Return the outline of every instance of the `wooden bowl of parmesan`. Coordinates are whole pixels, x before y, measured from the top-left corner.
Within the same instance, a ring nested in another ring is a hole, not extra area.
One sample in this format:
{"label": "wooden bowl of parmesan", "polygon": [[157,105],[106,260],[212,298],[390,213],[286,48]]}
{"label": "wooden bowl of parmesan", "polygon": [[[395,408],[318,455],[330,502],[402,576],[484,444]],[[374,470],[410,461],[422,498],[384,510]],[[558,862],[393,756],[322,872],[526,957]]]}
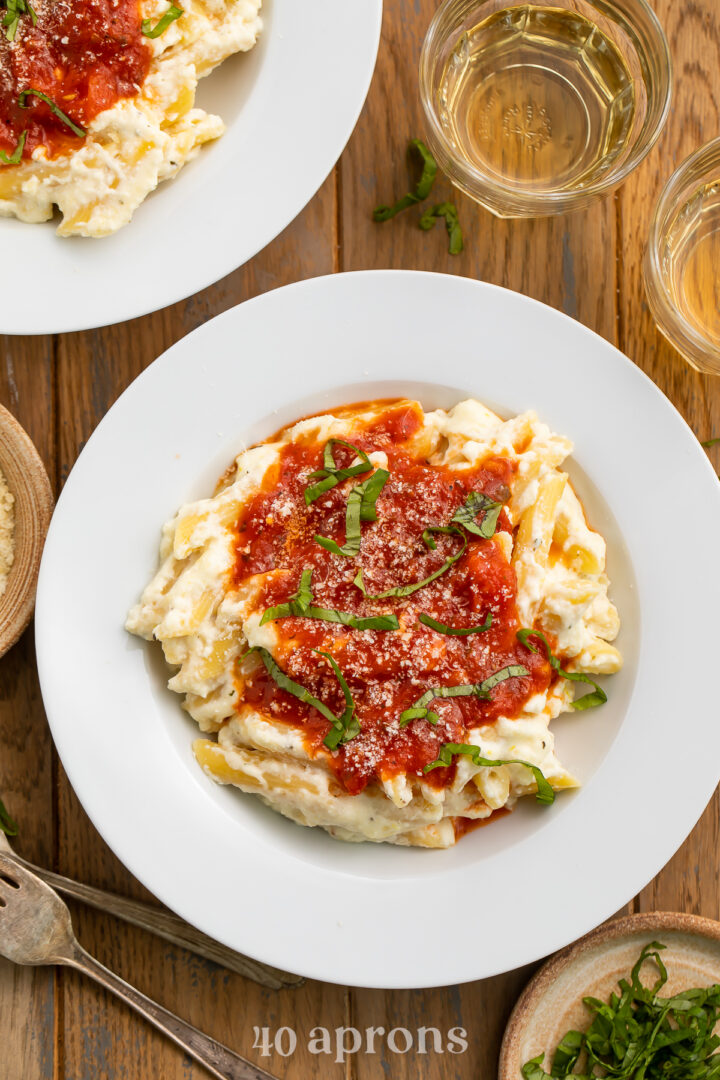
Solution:
{"label": "wooden bowl of parmesan", "polygon": [[51,486],[43,463],[32,441],[10,412],[0,405],[0,656],[4,655],[19,638],[32,618],[41,555],[53,507]]}

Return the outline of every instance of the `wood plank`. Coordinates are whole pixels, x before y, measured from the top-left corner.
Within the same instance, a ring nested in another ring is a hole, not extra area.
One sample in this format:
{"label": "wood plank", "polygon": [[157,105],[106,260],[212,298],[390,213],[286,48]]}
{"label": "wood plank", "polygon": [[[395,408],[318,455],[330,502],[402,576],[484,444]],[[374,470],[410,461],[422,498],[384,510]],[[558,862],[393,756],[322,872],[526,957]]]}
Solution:
{"label": "wood plank", "polygon": [[[720,433],[720,396],[716,379],[694,371],[660,334],[647,308],[642,275],[642,260],[652,215],[660,190],[676,166],[693,150],[717,135],[720,110],[720,14],[713,0],[680,5],[670,0],[657,0],[654,6],[668,36],[675,68],[674,101],[670,119],[658,146],[623,188],[619,197],[622,256],[620,268],[620,347],[661,386],[701,440]],[[720,912],[717,883],[720,872],[720,846],[718,842],[718,792],[681,850],[639,896],[640,910],[681,910],[719,918]],[[712,450],[712,460],[720,469],[720,453]]]}
{"label": "wood plank", "polygon": [[[58,352],[61,469],[64,478],[91,431],[125,386],[164,349],[212,316],[257,293],[305,277],[332,272],[335,267],[335,179],[330,177],[316,198],[291,226],[247,267],[241,269],[203,293],[162,312],[117,327],[63,337]],[[145,992],[207,1032],[283,1077],[309,1076],[315,1059],[306,1050],[307,1039],[300,1037],[297,1051],[287,1059],[275,1051],[267,1059],[252,1049],[255,1028],[291,1026],[302,1036],[318,1023],[341,1027],[345,1009],[343,988],[310,983],[301,990],[272,993],[141,932],[91,911],[74,909],[79,940],[103,961]],[[64,975],[63,1070],[73,1080],[145,1080],[146,1076],[177,1080],[206,1075],[200,1067],[189,1064],[181,1053],[111,997],[71,972]],[[149,896],[118,862],[94,830],[61,771],[59,791],[60,866],[63,873],[97,885],[145,899]],[[343,1066],[333,1065],[328,1071],[340,1075]]]}
{"label": "wood plank", "polygon": [[[20,826],[15,847],[29,858],[51,866],[54,859],[52,751],[40,695],[34,657],[33,631],[29,628],[15,647],[0,660],[0,794]],[[53,1074],[54,1002],[54,974],[48,969],[17,968],[0,959],[0,1016],[2,1020],[0,1067],[0,1080],[50,1080]],[[51,480],[55,478],[53,375],[53,344],[51,338],[26,338],[0,337],[0,402],[13,413],[29,433],[47,467]]]}

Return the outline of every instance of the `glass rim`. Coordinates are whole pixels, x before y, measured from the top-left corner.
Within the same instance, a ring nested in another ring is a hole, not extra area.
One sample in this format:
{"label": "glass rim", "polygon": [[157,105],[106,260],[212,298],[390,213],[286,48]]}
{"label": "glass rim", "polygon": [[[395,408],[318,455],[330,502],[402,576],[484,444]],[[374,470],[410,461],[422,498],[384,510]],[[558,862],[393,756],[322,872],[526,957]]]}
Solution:
{"label": "glass rim", "polygon": [[[421,102],[430,130],[430,142],[435,144],[434,151],[439,147],[457,172],[459,179],[468,189],[478,185],[507,198],[525,209],[541,208],[545,214],[548,205],[556,207],[559,212],[608,192],[622,182],[644,159],[656,143],[665,125],[671,105],[673,86],[673,64],[668,40],[660,20],[647,0],[629,0],[644,13],[659,49],[662,80],[660,87],[663,94],[657,118],[645,134],[642,128],[638,140],[618,169],[607,174],[601,179],[581,188],[565,191],[529,192],[522,188],[507,183],[456,155],[437,119],[430,82],[430,49],[436,44],[434,38],[442,18],[448,9],[463,2],[463,0],[444,0],[432,16],[422,44],[419,65],[419,85]],[[595,0],[584,0],[589,5],[608,17]],[[507,0],[506,7],[522,6],[523,0]],[[619,0],[609,0],[610,5],[617,8]],[[481,6],[487,0],[477,0],[477,7]]]}
{"label": "glass rim", "polygon": [[[717,346],[682,315],[665,287],[660,258],[661,237],[665,220],[676,204],[683,185],[696,167],[705,165],[704,159],[711,157],[716,150],[720,158],[720,135],[703,144],[684,158],[663,185],[652,216],[643,265],[644,284],[653,317],[658,327],[673,347],[677,349],[691,365],[702,371],[716,374],[720,373],[720,352]],[[717,358],[712,366],[705,361]]]}

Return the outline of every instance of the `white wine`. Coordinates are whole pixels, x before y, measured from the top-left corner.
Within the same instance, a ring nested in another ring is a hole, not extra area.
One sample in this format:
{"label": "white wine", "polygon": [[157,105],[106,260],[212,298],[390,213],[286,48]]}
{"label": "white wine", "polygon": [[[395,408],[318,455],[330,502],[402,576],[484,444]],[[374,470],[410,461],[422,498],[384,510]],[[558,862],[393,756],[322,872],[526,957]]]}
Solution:
{"label": "white wine", "polygon": [[667,232],[662,261],[662,271],[666,288],[674,305],[691,326],[720,351],[720,181],[701,186],[679,211],[671,223]]}
{"label": "white wine", "polygon": [[633,77],[617,46],[598,26],[576,10],[525,4],[495,11],[461,36],[446,63],[439,90],[439,118],[445,133],[463,159],[501,182],[535,193],[576,190],[602,178],[629,146],[636,106]]}

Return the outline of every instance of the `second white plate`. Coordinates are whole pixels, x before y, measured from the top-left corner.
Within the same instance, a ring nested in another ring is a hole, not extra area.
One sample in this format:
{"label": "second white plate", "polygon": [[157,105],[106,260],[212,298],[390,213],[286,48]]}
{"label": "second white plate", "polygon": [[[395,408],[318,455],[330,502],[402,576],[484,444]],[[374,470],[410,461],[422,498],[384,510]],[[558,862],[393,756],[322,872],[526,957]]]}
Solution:
{"label": "second white plate", "polygon": [[[380,987],[433,986],[485,977],[528,963],[565,945],[611,915],[651,879],[683,841],[707,803],[720,774],[720,727],[714,719],[712,681],[720,590],[716,549],[720,526],[720,487],[702,449],[678,413],[645,376],[609,344],[569,318],[515,293],[457,277],[406,272],[373,272],[316,279],[266,294],[202,326],[154,363],[119,399],[88,442],[63,491],[48,537],[39,584],[36,631],[42,690],[54,737],[71,782],[97,828],[131,871],[164,902],[210,935],[263,961],[323,980]],[[606,683],[611,700],[600,709],[561,717],[555,724],[559,757],[584,783],[545,809],[528,799],[513,814],[469,835],[449,852],[336,842],[321,831],[298,827],[236,790],[216,786],[199,770],[190,749],[197,730],[166,687],[168,673],[158,652],[123,631],[124,617],[156,566],[160,527],[182,503],[206,494],[240,448],[265,437],[292,419],[342,403],[403,394],[418,396],[427,407],[448,406],[471,394],[508,415],[530,408],[576,443],[570,472],[591,520],[607,537],[612,595],[621,613],[624,670]]]}
{"label": "second white plate", "polygon": [[250,53],[233,56],[199,84],[197,104],[221,116],[227,127],[222,139],[208,146],[171,181],[163,183],[138,209],[128,227],[104,239],[58,238],[55,221],[38,226],[0,217],[0,248],[17,281],[27,282],[0,311],[0,334],[48,334],[82,330],[128,320],[160,309],[201,290],[246,262],[280,233],[315,194],[341,154],[360,113],[374,71],[382,14],[382,0],[364,0],[358,4],[316,0],[310,5],[291,0],[264,0],[262,14],[264,27],[257,45]]}

